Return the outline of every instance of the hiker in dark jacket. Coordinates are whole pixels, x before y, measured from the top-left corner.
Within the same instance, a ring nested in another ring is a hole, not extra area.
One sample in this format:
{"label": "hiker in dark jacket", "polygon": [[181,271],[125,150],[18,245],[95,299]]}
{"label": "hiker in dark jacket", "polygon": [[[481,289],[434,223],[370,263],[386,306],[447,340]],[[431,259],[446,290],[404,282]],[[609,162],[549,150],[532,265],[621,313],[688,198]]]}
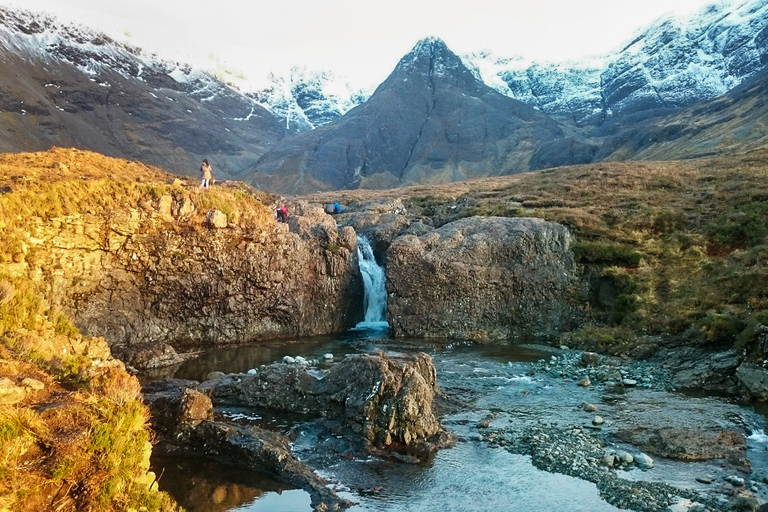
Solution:
{"label": "hiker in dark jacket", "polygon": [[276,214],[278,222],[284,223],[287,222],[288,218],[288,213],[287,209],[283,204],[276,209]]}

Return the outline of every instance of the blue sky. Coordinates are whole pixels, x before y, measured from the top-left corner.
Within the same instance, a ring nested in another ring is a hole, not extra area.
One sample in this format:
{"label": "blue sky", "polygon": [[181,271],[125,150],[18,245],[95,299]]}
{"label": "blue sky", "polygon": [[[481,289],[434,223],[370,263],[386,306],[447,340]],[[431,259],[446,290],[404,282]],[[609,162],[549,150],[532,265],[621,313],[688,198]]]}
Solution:
{"label": "blue sky", "polygon": [[487,49],[503,56],[519,55],[531,59],[549,61],[573,60],[607,53],[629,39],[633,33],[665,14],[689,14],[712,2],[708,0],[460,0],[390,0],[386,2],[362,0],[207,0],[0,0],[0,4],[53,13],[65,21],[73,21],[103,30],[119,40],[129,41],[164,57],[206,67],[216,60],[241,72],[257,84],[271,71],[280,73],[295,65],[333,70],[357,85],[375,85],[382,81],[419,39],[429,36],[441,37],[457,54]]}

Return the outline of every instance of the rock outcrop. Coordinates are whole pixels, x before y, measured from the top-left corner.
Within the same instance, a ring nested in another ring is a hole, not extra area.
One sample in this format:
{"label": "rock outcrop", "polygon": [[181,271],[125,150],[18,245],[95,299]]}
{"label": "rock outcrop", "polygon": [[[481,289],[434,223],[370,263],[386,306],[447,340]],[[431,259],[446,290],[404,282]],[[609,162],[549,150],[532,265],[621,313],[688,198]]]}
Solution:
{"label": "rock outcrop", "polygon": [[430,357],[422,353],[408,359],[394,359],[381,354],[365,354],[351,355],[327,371],[314,370],[285,364],[274,364],[256,370],[255,374],[231,376],[202,385],[200,389],[210,394],[215,403],[269,408],[327,418],[339,423],[341,432],[351,432],[369,448],[414,451],[418,453],[429,452],[451,441],[439,423],[432,408],[436,390],[436,371]]}
{"label": "rock outcrop", "polygon": [[[33,218],[17,262],[5,265],[12,274],[28,276],[54,309],[64,311],[85,334],[103,336],[124,356],[134,346],[145,352],[148,345],[156,348],[158,358],[172,363],[179,360],[165,342],[173,346],[245,342],[269,338],[318,335],[340,332],[354,325],[361,316],[363,287],[357,264],[355,231],[350,227],[338,229],[332,217],[315,211],[312,217],[294,216],[292,227],[269,220],[255,226],[231,218],[213,230],[187,220],[190,204],[189,190],[177,185],[156,200],[143,202],[136,208],[78,214],[50,219]],[[137,357],[143,367],[157,365],[157,357]]]}
{"label": "rock outcrop", "polygon": [[523,334],[546,336],[566,327],[573,315],[567,303],[567,291],[572,282],[574,263],[569,247],[571,235],[564,226],[539,219],[519,218],[475,217],[456,221],[421,236],[405,235],[395,240],[387,251],[388,320],[395,336],[471,338],[485,340],[499,340]]}
{"label": "rock outcrop", "polygon": [[290,453],[288,437],[257,427],[247,427],[213,421],[213,407],[209,397],[189,387],[198,383],[191,381],[164,381],[145,388],[145,398],[150,407],[153,426],[160,435],[155,453],[168,454],[184,454],[208,457],[249,469],[267,473],[282,481],[301,487],[310,494],[313,510],[325,512],[347,509],[352,503],[336,495],[334,491],[327,487],[327,482]]}

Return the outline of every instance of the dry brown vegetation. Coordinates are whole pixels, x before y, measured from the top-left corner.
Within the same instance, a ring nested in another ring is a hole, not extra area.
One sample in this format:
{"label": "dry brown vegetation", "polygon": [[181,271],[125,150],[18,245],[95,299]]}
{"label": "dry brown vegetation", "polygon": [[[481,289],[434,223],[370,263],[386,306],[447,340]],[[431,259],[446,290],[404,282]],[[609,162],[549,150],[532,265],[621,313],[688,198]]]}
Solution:
{"label": "dry brown vegetation", "polygon": [[735,340],[749,352],[755,337],[746,332],[768,309],[768,149],[736,156],[667,162],[606,163],[560,168],[511,176],[432,186],[419,186],[380,191],[365,190],[318,194],[309,199],[318,202],[339,200],[353,208],[358,202],[401,198],[411,214],[429,216],[437,226],[460,217],[476,215],[535,216],[565,224],[578,236],[573,251],[589,271],[611,281],[618,292],[604,320],[607,342],[616,337],[616,328],[628,329],[635,333],[669,334],[690,343],[729,345]]}
{"label": "dry brown vegetation", "polygon": [[68,222],[73,216],[90,215],[103,218],[105,222],[116,212],[131,209],[153,214],[162,198],[180,201],[189,197],[196,209],[181,222],[168,223],[167,228],[198,230],[206,213],[215,207],[226,214],[229,221],[247,229],[275,222],[270,208],[263,204],[272,198],[243,184],[228,183],[200,192],[195,181],[182,179],[143,164],[72,149],[54,149],[48,152],[0,155],[0,378],[6,377],[19,387],[27,376],[44,383],[44,389],[27,393],[23,401],[10,405],[0,405],[0,510],[26,511],[57,510],[97,511],[138,510],[152,511],[177,509],[168,496],[157,491],[148,463],[150,449],[147,410],[140,397],[138,381],[120,368],[99,363],[109,355],[93,358],[88,355],[59,349],[88,343],[62,313],[48,309],[45,299],[37,294],[28,278],[3,266],[34,257],[25,245],[36,222]]}

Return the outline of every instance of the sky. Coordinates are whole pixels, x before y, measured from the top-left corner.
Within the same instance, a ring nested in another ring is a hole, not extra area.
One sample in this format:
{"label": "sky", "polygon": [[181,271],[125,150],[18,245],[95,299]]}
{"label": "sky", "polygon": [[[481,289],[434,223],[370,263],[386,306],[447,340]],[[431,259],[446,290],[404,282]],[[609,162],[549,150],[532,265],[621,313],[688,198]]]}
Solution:
{"label": "sky", "polygon": [[358,87],[376,85],[385,79],[399,61],[420,39],[430,36],[441,37],[457,55],[487,49],[500,56],[520,56],[533,60],[559,62],[601,55],[616,49],[636,32],[666,14],[687,15],[717,0],[387,0],[207,0],[0,0],[1,5],[51,13],[63,21],[74,22],[104,31],[118,40],[132,43],[169,60],[177,60],[208,68],[218,65],[243,74],[254,84],[263,83],[270,72],[282,74],[293,66],[332,70]]}

